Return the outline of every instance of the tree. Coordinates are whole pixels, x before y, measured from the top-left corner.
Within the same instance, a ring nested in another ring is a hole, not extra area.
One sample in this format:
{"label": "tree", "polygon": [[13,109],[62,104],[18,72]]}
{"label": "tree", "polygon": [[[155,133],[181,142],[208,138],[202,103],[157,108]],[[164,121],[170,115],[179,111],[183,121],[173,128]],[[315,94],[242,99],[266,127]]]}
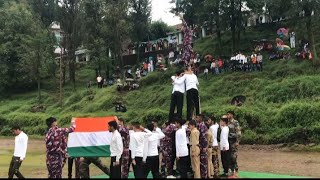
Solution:
{"label": "tree", "polygon": [[52,23],[52,22],[57,20],[57,11],[59,7],[58,2],[57,0],[27,0],[31,7],[35,15],[39,17],[41,21],[47,29],[51,25]]}
{"label": "tree", "polygon": [[22,39],[22,46],[20,52],[21,61],[19,65],[27,69],[30,77],[34,77],[37,81],[38,95],[38,104],[42,103],[41,102],[41,79],[48,75],[48,70],[50,62],[54,61],[53,55],[54,49],[53,50],[54,41],[53,36],[50,35],[46,29],[42,28],[39,21],[38,23],[36,19],[33,19],[35,23],[31,24],[33,32],[33,34],[25,35]]}
{"label": "tree", "polygon": [[149,24],[149,32],[147,37],[144,37],[144,41],[152,40],[162,38],[167,36],[167,33],[175,30],[174,28],[170,27],[165,23],[162,21],[156,21]]}
{"label": "tree", "polygon": [[309,45],[311,48],[312,54],[313,52],[314,59],[318,60],[317,52],[314,40],[313,21],[312,20],[313,13],[315,17],[318,16],[320,5],[320,0],[296,0],[295,2],[294,0],[295,9],[298,10],[298,13],[302,11],[304,14],[305,21],[307,33],[309,41],[310,42]]}
{"label": "tree", "polygon": [[149,0],[129,0],[130,12],[130,18],[132,22],[133,26],[132,31],[132,39],[136,42],[137,56],[137,61],[136,63],[138,64],[140,60],[140,51],[139,46],[140,48],[140,42],[144,40],[145,36],[148,32],[148,25],[150,21],[151,7],[151,1]]}
{"label": "tree", "polygon": [[65,41],[63,49],[65,49],[67,53],[67,57],[69,68],[69,78],[73,85],[74,90],[75,88],[76,79],[75,52],[77,49],[82,43],[83,38],[82,40],[83,27],[81,22],[83,13],[81,5],[82,0],[58,0],[58,2],[61,6],[60,10],[58,14],[58,18],[60,19],[60,24],[63,31],[64,31]]}
{"label": "tree", "polygon": [[17,3],[12,1],[4,3],[0,10],[0,27],[1,31],[0,36],[0,67],[1,69],[0,74],[1,78],[0,83],[0,91],[7,89],[16,90],[20,87],[25,90],[27,87],[33,88],[36,81],[37,83],[39,95],[38,97],[39,103],[41,102],[41,95],[40,90],[41,78],[46,77],[48,68],[49,61],[52,62],[53,44],[52,37],[33,13],[27,3],[23,1]]}
{"label": "tree", "polygon": [[95,65],[99,73],[101,72],[103,58],[104,60],[107,56],[107,45],[105,41],[106,38],[103,32],[102,33],[103,26],[107,26],[103,20],[104,15],[105,1],[103,0],[84,0],[83,3],[84,10],[85,14],[84,18],[85,34],[84,44],[90,51],[90,55],[91,63]]}
{"label": "tree", "polygon": [[[112,64],[115,66],[120,66],[120,69],[123,70],[123,61],[122,57],[124,49],[127,48],[128,43],[131,30],[131,24],[127,13],[129,8],[129,5],[127,0],[119,0],[115,1],[113,0],[110,0],[106,1],[106,6],[105,8],[103,21],[105,21],[106,26],[103,26],[102,32],[106,35],[107,47],[111,47],[110,48],[113,53],[113,56],[114,60]],[[123,78],[124,78],[124,74],[122,73]]]}

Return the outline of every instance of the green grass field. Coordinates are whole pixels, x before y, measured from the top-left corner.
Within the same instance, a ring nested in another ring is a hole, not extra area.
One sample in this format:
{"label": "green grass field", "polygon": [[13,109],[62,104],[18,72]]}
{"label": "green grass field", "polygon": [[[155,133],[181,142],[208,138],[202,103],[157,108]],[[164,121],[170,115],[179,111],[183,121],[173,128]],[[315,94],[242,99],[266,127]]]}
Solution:
{"label": "green grass field", "polygon": [[[249,144],[299,143],[304,144],[320,142],[320,110],[320,79],[318,62],[314,63],[307,60],[303,61],[294,59],[269,62],[264,52],[264,71],[247,73],[241,72],[233,73],[229,72],[216,76],[209,75],[210,80],[206,80],[201,73],[199,77],[200,85],[199,89],[201,105],[201,111],[219,117],[229,110],[234,110],[242,127],[243,134],[242,143]],[[95,81],[95,67],[88,65],[77,70],[76,81],[76,89],[73,89],[68,81],[64,89],[63,100],[63,107],[59,107],[59,91],[57,81],[43,80],[42,103],[46,108],[43,112],[33,113],[30,108],[37,104],[37,92],[33,91],[20,94],[12,94],[0,100],[0,135],[9,135],[11,125],[20,124],[29,135],[43,135],[46,129],[45,119],[51,116],[57,117],[61,126],[68,126],[72,117],[105,116],[116,115],[124,117],[128,122],[137,121],[145,123],[152,118],[156,118],[162,123],[167,120],[172,86],[169,77],[174,74],[177,69],[171,68],[165,72],[154,72],[141,79],[140,90],[124,93],[118,93],[115,86],[99,89],[94,87],[90,90],[86,89],[86,83],[90,80]],[[297,38],[302,38],[305,34],[305,29],[298,27],[302,25],[291,20],[280,24],[265,24],[260,26],[247,28],[242,37],[241,46],[245,52],[250,52],[252,47],[252,39],[275,39],[277,27],[284,26],[296,29]],[[195,50],[203,54],[215,51],[216,41],[209,37],[195,42]],[[238,95],[243,95],[248,98],[242,107],[236,107],[229,104],[232,98]],[[125,113],[115,113],[113,103],[121,99],[129,110]],[[227,31],[223,34],[224,50],[230,47],[229,35]],[[315,33],[316,42],[320,41],[320,33]],[[186,104],[184,102],[183,117],[186,117]]]}

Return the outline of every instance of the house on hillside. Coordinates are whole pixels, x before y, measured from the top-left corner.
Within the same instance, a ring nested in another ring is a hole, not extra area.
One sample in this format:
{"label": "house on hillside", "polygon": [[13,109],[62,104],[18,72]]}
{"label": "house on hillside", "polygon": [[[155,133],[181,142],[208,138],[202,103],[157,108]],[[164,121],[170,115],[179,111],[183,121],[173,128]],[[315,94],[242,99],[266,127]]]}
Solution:
{"label": "house on hillside", "polygon": [[[54,52],[55,56],[55,58],[59,63],[60,58],[67,55],[67,49],[63,49],[62,46],[64,34],[60,27],[60,23],[55,21],[55,22],[52,23],[50,27],[51,31],[54,35],[56,39],[56,43]],[[90,54],[88,50],[81,47],[76,51],[75,52],[76,63],[81,63],[90,61]]]}

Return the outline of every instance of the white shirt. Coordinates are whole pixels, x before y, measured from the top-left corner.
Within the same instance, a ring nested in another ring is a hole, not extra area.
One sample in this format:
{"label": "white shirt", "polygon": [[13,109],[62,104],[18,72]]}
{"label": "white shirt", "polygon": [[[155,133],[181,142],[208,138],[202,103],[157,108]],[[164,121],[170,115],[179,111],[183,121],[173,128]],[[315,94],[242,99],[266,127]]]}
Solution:
{"label": "white shirt", "polygon": [[[158,126],[156,129],[157,132],[161,131],[162,133],[162,131]],[[160,140],[159,138],[157,145],[159,148],[160,144]]]}
{"label": "white shirt", "polygon": [[212,146],[214,147],[218,146],[217,136],[219,125],[220,124],[216,123],[212,125],[211,124],[210,129],[211,130],[213,137],[214,137]]}
{"label": "white shirt", "polygon": [[171,51],[169,54],[169,58],[174,58],[174,52]]}
{"label": "white shirt", "polygon": [[111,144],[110,145],[111,157],[116,157],[116,161],[119,161],[123,152],[123,145],[122,138],[119,132],[117,131],[119,130],[115,130],[112,134]]}
{"label": "white shirt", "polygon": [[152,156],[157,156],[159,155],[158,148],[158,141],[166,136],[165,135],[158,127],[156,130],[152,132],[152,135],[148,138],[146,140],[144,146],[144,154],[143,161],[145,162],[147,157]]}
{"label": "white shirt", "polygon": [[225,150],[229,150],[229,144],[228,140],[229,128],[228,126],[220,127],[223,129],[221,129],[220,144],[220,150],[224,150],[222,149],[225,148]]}
{"label": "white shirt", "polygon": [[184,157],[189,155],[187,143],[186,130],[183,128],[181,128],[176,131],[175,141],[176,149],[176,157]]}
{"label": "white shirt", "polygon": [[263,58],[263,56],[262,55],[258,55],[257,58],[257,62],[262,62]]}
{"label": "white shirt", "polygon": [[20,134],[15,137],[15,141],[14,156],[16,157],[20,157],[20,160],[23,160],[26,156],[27,147],[28,141],[28,136],[22,131],[21,130]]}
{"label": "white shirt", "polygon": [[171,78],[173,81],[173,89],[172,94],[176,91],[183,93],[185,93],[185,82],[186,78],[185,75],[181,77],[173,76]]}
{"label": "white shirt", "polygon": [[152,135],[152,132],[147,129],[145,129],[145,132],[135,132],[131,134],[130,142],[131,146],[131,158],[134,159],[136,157],[144,157],[144,148],[145,140]]}
{"label": "white shirt", "polygon": [[245,56],[243,60],[243,64],[246,64],[247,62],[247,57]]}
{"label": "white shirt", "polygon": [[208,69],[206,68],[205,67],[204,73],[208,73]]}
{"label": "white shirt", "polygon": [[[186,124],[182,125],[182,128],[185,129],[186,133],[187,131],[188,126],[189,125]],[[189,138],[187,136],[187,144],[189,144]]]}
{"label": "white shirt", "polygon": [[101,82],[102,81],[102,77],[98,76],[97,78],[97,82]]}
{"label": "white shirt", "polygon": [[[134,140],[132,140],[132,135],[134,132],[134,130],[129,130],[129,131],[130,142]],[[132,150],[132,143],[129,143],[129,150],[133,151]]]}
{"label": "white shirt", "polygon": [[197,86],[199,85],[198,79],[196,75],[194,74],[187,74],[183,75],[186,77],[186,89],[187,91],[191,89],[195,89],[198,90]]}

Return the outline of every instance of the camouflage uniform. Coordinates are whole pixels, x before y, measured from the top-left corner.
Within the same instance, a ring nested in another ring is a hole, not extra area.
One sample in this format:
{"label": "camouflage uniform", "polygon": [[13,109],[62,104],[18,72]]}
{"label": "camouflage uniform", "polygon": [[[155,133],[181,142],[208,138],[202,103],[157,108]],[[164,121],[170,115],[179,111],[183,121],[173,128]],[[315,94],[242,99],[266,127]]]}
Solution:
{"label": "camouflage uniform", "polygon": [[164,132],[165,136],[160,143],[161,143],[162,151],[163,156],[162,157],[161,167],[162,173],[166,174],[164,175],[166,176],[173,175],[173,169],[175,157],[175,151],[174,153],[175,148],[174,144],[175,139],[174,136],[176,129],[175,125],[174,124],[170,124],[164,129],[163,130],[163,134]]}
{"label": "camouflage uniform", "polygon": [[213,147],[212,148],[212,160],[214,172],[213,175],[214,178],[219,176],[219,159],[218,155],[219,151],[219,147],[217,146]]}
{"label": "camouflage uniform", "polygon": [[101,160],[97,157],[85,157],[80,160],[80,166],[79,171],[80,178],[89,179],[90,177],[89,170],[89,166],[92,162],[95,165],[106,174],[109,175],[110,175],[110,170],[106,166],[102,164]]}
{"label": "camouflage uniform", "polygon": [[192,41],[193,31],[187,24],[185,20],[183,20],[183,32],[184,36],[183,45],[183,53],[182,60],[186,63],[184,64],[189,64],[191,57],[192,53],[193,55]]}
{"label": "camouflage uniform", "polygon": [[229,130],[229,134],[228,139],[230,146],[229,151],[230,149],[230,168],[233,173],[235,171],[238,172],[237,155],[238,149],[236,145],[236,144],[240,142],[241,132],[240,126],[238,121],[234,119],[233,119],[229,121],[229,126],[228,124]]}
{"label": "camouflage uniform", "polygon": [[121,158],[121,178],[128,178],[129,168],[130,155],[129,150],[130,139],[129,130],[124,126],[119,125],[118,128],[118,130],[121,135],[123,143],[123,152]]}
{"label": "camouflage uniform", "polygon": [[48,173],[48,178],[62,178],[62,169],[66,160],[66,139],[65,135],[74,131],[74,127],[68,128],[61,128],[53,127],[55,128],[50,128],[46,134],[45,140],[46,144],[46,154],[47,152],[46,159],[46,163],[49,174]]}
{"label": "camouflage uniform", "polygon": [[207,148],[208,144],[207,133],[208,129],[204,122],[202,122],[197,124],[197,129],[199,130],[200,134],[199,142],[200,148],[200,166],[201,178],[208,178],[208,159],[207,152],[204,152],[204,149]]}

